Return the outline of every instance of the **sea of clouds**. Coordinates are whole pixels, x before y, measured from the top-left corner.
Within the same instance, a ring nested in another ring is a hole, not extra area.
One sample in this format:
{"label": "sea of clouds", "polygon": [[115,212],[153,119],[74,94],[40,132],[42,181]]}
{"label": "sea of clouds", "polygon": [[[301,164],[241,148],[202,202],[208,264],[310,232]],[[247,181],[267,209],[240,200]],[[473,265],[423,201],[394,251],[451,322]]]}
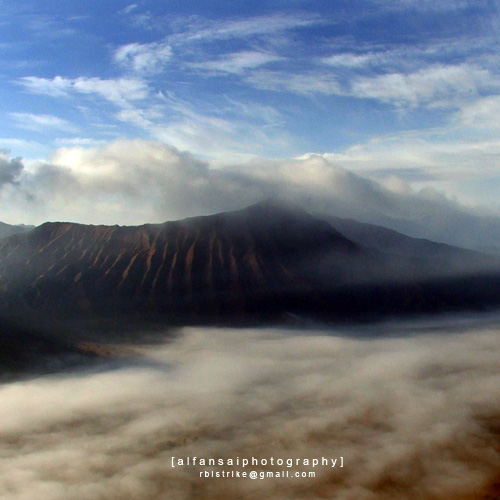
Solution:
{"label": "sea of clouds", "polygon": [[[455,320],[438,324],[399,323],[339,330],[245,329],[185,328],[167,342],[157,345],[135,345],[135,361],[116,361],[94,368],[0,385],[0,498],[7,500],[111,500],[129,498],[137,500],[232,499],[351,499],[355,500],[480,498],[500,477],[500,331],[495,321],[480,323]],[[343,458],[344,468],[294,466],[290,471],[316,471],[316,478],[199,478],[204,470],[281,471],[287,466],[227,467],[188,466],[171,468],[172,458],[194,457],[203,458]]]}

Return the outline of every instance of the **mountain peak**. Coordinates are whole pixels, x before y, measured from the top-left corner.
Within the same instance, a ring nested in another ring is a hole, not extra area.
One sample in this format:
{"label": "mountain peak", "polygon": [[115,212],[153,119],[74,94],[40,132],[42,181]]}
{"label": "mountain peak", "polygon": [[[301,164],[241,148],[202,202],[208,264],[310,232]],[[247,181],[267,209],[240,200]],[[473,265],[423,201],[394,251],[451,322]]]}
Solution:
{"label": "mountain peak", "polygon": [[309,267],[325,254],[350,255],[359,248],[325,222],[314,218],[298,207],[272,200],[266,200],[241,210],[157,225],[130,227],[108,226],[91,226],[67,223],[46,223],[20,241],[6,241],[0,245],[0,294],[6,307],[12,309],[22,303],[33,309],[57,308],[70,313],[108,314],[118,312],[149,312],[156,314],[216,317],[228,314],[257,313],[260,309],[277,311],[283,308],[289,294],[298,294],[312,286]]}
{"label": "mountain peak", "polygon": [[239,211],[253,214],[266,215],[270,216],[285,215],[291,216],[292,215],[305,217],[309,219],[313,218],[309,213],[300,206],[294,203],[280,199],[268,198],[246,207]]}

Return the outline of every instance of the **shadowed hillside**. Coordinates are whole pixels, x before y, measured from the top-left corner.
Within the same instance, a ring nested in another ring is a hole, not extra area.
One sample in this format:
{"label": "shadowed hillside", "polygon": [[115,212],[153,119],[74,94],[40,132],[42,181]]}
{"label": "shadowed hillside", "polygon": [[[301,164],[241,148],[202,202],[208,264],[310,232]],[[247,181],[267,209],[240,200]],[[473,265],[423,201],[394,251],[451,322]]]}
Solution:
{"label": "shadowed hillside", "polygon": [[243,210],[161,224],[132,227],[106,226],[90,226],[68,223],[46,223],[29,233],[13,236],[0,242],[0,288],[4,311],[10,312],[43,311],[63,316],[160,318],[182,323],[275,320],[288,313],[311,316],[320,319],[368,319],[378,315],[432,312],[447,310],[475,309],[500,303],[500,282],[496,275],[478,273],[477,260],[482,255],[448,247],[448,251],[462,257],[460,273],[456,275],[456,265],[440,258],[436,267],[435,255],[424,248],[418,255],[411,251],[384,254],[377,249],[364,249],[362,237],[355,243],[327,224],[296,208],[284,207],[271,202],[263,202]]}

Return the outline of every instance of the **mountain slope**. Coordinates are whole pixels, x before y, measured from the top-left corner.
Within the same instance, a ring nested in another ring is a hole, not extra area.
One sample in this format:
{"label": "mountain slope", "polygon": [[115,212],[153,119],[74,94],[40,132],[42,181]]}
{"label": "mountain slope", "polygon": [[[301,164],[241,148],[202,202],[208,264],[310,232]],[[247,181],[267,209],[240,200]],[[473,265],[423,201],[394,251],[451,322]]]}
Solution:
{"label": "mountain slope", "polygon": [[478,253],[447,249],[463,256],[461,273],[457,274],[442,258],[436,271],[436,260],[425,258],[426,252],[405,254],[396,255],[365,248],[347,238],[329,224],[298,209],[265,202],[243,210],[155,225],[132,227],[106,226],[89,226],[67,223],[47,223],[26,234],[15,235],[0,242],[0,309],[5,314],[27,315],[38,312],[67,317],[160,318],[183,323],[275,320],[288,312],[323,319],[367,319],[378,315],[415,313],[470,309],[500,304],[500,279],[498,274],[485,274],[473,266]]}
{"label": "mountain slope", "polygon": [[475,273],[498,268],[498,258],[492,255],[419,238],[414,238],[384,227],[331,216],[321,217],[345,236],[357,244],[384,254],[396,259],[403,258],[408,263],[409,259],[418,264],[418,271],[421,277],[424,272],[428,274],[455,275]]}
{"label": "mountain slope", "polygon": [[0,290],[9,309],[16,309],[20,304],[34,308],[47,308],[70,312],[87,312],[93,314],[116,314],[138,311],[171,315],[218,316],[240,312],[264,314],[278,309],[284,294],[311,292],[312,285],[303,270],[320,255],[327,251],[339,254],[349,254],[357,251],[357,247],[324,222],[316,220],[304,212],[285,210],[273,204],[262,203],[241,211],[162,224],[131,227],[88,226],[65,223],[47,223],[24,235],[16,235],[0,243]]}

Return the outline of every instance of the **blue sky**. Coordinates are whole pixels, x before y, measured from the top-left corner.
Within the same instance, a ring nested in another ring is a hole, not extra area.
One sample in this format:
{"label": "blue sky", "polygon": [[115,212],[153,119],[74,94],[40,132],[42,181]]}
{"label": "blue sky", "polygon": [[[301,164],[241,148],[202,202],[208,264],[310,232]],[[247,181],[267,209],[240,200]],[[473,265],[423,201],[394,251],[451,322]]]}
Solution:
{"label": "blue sky", "polygon": [[[21,218],[21,199],[36,198],[36,183],[42,188],[56,169],[73,172],[79,185],[93,183],[83,157],[105,154],[110,144],[141,139],[154,148],[157,143],[214,169],[252,170],[256,164],[318,158],[389,188],[415,193],[431,189],[470,208],[500,213],[495,187],[500,185],[500,156],[499,2],[484,0],[431,0],[267,1],[88,1],[0,2],[1,95],[0,147],[4,166],[0,168],[4,203],[9,203],[2,219]],[[24,184],[23,194],[15,201],[15,185]],[[14,165],[22,156],[22,172]],[[55,207],[45,214],[55,216]]]}

